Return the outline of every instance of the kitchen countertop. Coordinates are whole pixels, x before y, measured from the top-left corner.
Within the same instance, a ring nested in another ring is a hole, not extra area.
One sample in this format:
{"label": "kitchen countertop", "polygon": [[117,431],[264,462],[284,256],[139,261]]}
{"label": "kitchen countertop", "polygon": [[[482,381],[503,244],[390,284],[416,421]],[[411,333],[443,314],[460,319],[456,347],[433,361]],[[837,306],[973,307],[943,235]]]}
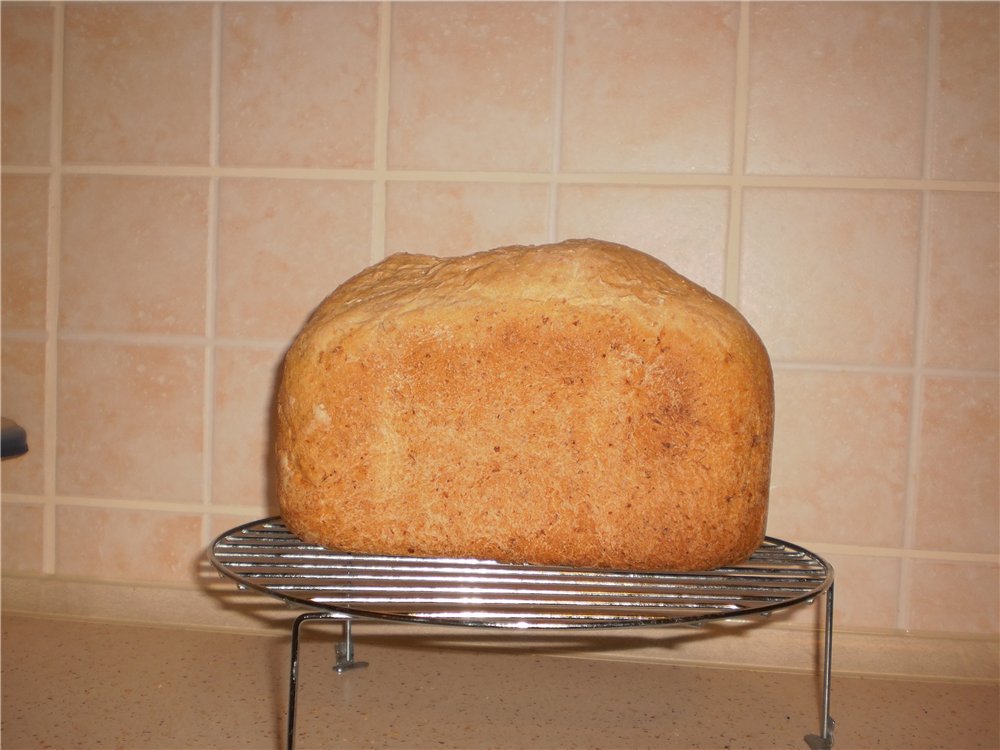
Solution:
{"label": "kitchen countertop", "polygon": [[[520,645],[484,648],[481,633],[471,634],[467,646],[442,646],[426,639],[387,635],[355,638],[356,658],[370,662],[369,668],[338,674],[331,669],[338,627],[320,626],[303,629],[298,709],[298,748],[559,748],[807,748],[802,736],[819,730],[819,678],[811,675],[659,665],[564,657]],[[3,615],[2,746],[7,750],[26,748],[201,748],[278,750],[283,743],[288,671],[288,637]],[[836,720],[835,748],[956,749],[999,748],[998,685],[911,681],[834,676],[831,713]]]}

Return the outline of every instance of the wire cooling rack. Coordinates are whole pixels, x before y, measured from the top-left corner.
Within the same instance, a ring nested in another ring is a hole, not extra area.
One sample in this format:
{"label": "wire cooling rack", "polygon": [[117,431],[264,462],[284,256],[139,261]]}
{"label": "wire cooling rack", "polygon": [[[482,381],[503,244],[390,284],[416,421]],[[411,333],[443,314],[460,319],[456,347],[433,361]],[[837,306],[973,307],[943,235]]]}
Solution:
{"label": "wire cooling rack", "polygon": [[706,572],[641,572],[509,564],[474,559],[405,557],[344,553],[299,541],[277,517],[249,523],[225,533],[212,545],[211,558],[216,567],[239,584],[305,607],[335,611],[360,617],[480,627],[533,628],[590,628],[680,624],[752,614],[762,614],[810,600],[825,591],[832,579],[832,569],[825,561],[802,547],[769,537],[746,562]]}
{"label": "wire cooling rack", "polygon": [[221,574],[235,581],[241,588],[254,590],[311,610],[294,621],[292,633],[292,659],[289,686],[288,749],[293,748],[299,629],[310,620],[331,619],[343,622],[344,638],[337,650],[337,672],[365,665],[354,660],[350,623],[357,618],[443,625],[516,629],[587,629],[644,626],[696,625],[706,621],[759,615],[813,601],[825,593],[827,606],[823,663],[823,714],[820,734],[805,737],[813,750],[831,748],[834,722],[829,713],[833,597],[833,568],[819,556],[795,544],[768,536],[746,562],[702,572],[626,571],[501,563],[478,559],[409,557],[347,553],[305,543],[290,532],[278,516],[241,525],[217,537],[209,551],[209,558]]}

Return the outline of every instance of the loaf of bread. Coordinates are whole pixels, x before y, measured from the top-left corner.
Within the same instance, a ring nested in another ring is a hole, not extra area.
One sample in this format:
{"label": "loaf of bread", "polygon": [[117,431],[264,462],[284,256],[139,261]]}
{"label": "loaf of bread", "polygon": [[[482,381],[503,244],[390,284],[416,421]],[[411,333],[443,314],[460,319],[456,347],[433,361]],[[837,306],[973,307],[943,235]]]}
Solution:
{"label": "loaf of bread", "polygon": [[502,561],[637,570],[701,570],[741,561],[759,546],[765,531],[773,428],[773,385],[769,358],[758,336],[734,308],[644,252],[596,240],[574,240],[551,245],[507,247],[456,258],[395,254],[344,283],[318,307],[287,353],[277,400],[277,465],[280,508],[288,528],[308,542],[352,552],[480,558]]}

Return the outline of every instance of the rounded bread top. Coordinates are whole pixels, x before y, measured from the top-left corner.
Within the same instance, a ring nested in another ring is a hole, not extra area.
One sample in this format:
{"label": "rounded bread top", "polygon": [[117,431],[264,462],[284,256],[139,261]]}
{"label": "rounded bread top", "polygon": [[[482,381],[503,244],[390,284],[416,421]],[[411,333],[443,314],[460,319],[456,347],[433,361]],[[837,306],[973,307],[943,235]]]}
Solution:
{"label": "rounded bread top", "polygon": [[505,304],[517,301],[558,301],[573,305],[624,307],[653,326],[662,325],[667,317],[683,327],[695,326],[703,337],[750,338],[763,348],[748,322],[730,304],[673,270],[669,265],[649,255],[623,245],[592,239],[573,239],[553,244],[530,246],[508,246],[457,257],[438,257],[420,254],[397,253],[368,268],[343,283],[319,305],[299,336],[318,348],[331,343],[327,336],[429,309]]}

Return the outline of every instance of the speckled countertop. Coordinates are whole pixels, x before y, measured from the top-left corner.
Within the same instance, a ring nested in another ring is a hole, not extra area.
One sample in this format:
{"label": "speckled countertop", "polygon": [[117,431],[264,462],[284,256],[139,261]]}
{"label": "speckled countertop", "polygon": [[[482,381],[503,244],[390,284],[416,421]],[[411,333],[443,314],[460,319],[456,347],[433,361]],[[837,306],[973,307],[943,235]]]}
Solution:
{"label": "speckled countertop", "polygon": [[[303,631],[298,730],[298,748],[714,748],[806,748],[804,734],[818,731],[818,678],[807,675],[694,668],[558,657],[520,648],[480,650],[472,639],[468,648],[437,646],[424,640],[383,636],[357,642],[357,657],[371,662],[369,668],[338,675],[331,669],[336,628]],[[283,741],[288,672],[288,638],[13,616],[3,617],[2,747],[6,750],[25,748],[280,748]],[[834,677],[832,705],[837,724],[835,748],[956,749],[999,748],[997,686]]]}

